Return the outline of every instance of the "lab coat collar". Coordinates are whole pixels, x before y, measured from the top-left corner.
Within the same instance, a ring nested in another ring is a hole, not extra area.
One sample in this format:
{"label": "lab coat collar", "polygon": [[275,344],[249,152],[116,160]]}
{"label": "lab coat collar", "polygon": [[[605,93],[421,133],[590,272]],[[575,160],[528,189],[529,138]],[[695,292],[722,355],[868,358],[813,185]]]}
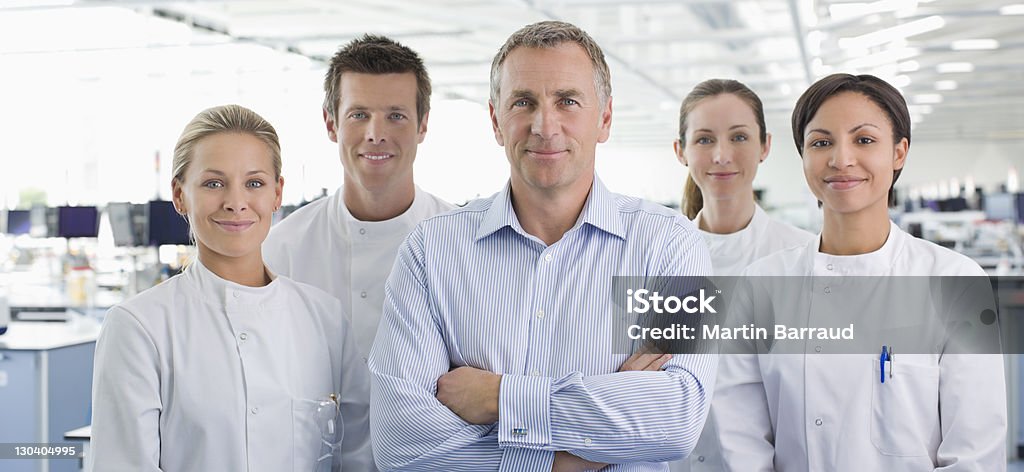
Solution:
{"label": "lab coat collar", "polygon": [[430,204],[430,198],[423,190],[415,186],[414,200],[408,209],[401,214],[388,220],[380,221],[362,221],[355,218],[350,212],[344,202],[343,187],[339,187],[330,198],[328,203],[333,210],[330,216],[332,226],[346,239],[356,235],[369,240],[379,239],[396,234],[406,235],[411,227],[419,221],[427,211],[425,207]]}
{"label": "lab coat collar", "polygon": [[[614,196],[603,184],[595,174],[592,186],[580,216],[570,232],[574,230],[583,224],[587,224],[623,239],[625,234],[618,210],[618,205]],[[506,227],[510,227],[515,231],[526,237],[530,237],[521,226],[516,215],[511,202],[511,186],[509,181],[498,194],[494,196],[478,228],[475,239],[478,241]]]}
{"label": "lab coat collar", "polygon": [[809,271],[812,275],[829,276],[861,276],[884,275],[891,273],[895,261],[902,253],[908,235],[904,232],[894,223],[890,221],[890,231],[885,243],[877,250],[870,253],[845,256],[830,255],[820,252],[821,234],[810,243],[808,252],[813,255],[809,262]]}
{"label": "lab coat collar", "polygon": [[281,283],[279,278],[264,265],[265,269],[272,279],[268,285],[261,287],[249,287],[226,280],[215,274],[202,264],[197,256],[187,266],[183,275],[185,279],[197,289],[201,300],[215,305],[219,308],[226,310],[229,304],[244,305],[253,305],[266,304],[273,300]]}
{"label": "lab coat collar", "polygon": [[[755,203],[755,208],[751,219],[745,227],[733,233],[725,234],[712,233],[701,230],[701,233],[705,235],[708,239],[713,239],[724,243],[735,241],[739,242],[749,237],[754,234],[764,234],[763,229],[768,225],[769,217],[759,205]],[[703,210],[702,208],[692,221],[699,229]],[[753,244],[758,241],[748,241]]]}

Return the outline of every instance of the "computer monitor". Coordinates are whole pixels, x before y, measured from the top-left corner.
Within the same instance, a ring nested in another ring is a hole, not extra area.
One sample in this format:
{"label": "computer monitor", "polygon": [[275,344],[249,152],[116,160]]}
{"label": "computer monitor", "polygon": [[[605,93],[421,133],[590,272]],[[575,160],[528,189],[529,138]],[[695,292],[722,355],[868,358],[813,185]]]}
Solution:
{"label": "computer monitor", "polygon": [[175,211],[172,201],[150,201],[148,205],[148,244],[156,246],[170,244],[186,245],[191,244],[189,236],[189,227],[185,219]]}
{"label": "computer monitor", "polygon": [[106,210],[111,227],[115,246],[122,247],[129,247],[141,245],[141,241],[136,240],[133,222],[131,203],[123,202],[111,202],[107,204]]}
{"label": "computer monitor", "polygon": [[1008,193],[993,193],[985,197],[984,207],[986,219],[999,221],[1006,220],[1013,220],[1017,218],[1016,201],[1016,195]]}
{"label": "computer monitor", "polygon": [[5,233],[12,235],[16,235],[29,234],[32,227],[30,211],[28,210],[9,210],[7,213],[7,217]]}
{"label": "computer monitor", "polygon": [[83,206],[77,207],[63,206],[58,208],[58,227],[57,236],[66,238],[85,237],[97,237],[99,224],[98,211],[96,207],[92,206]]}
{"label": "computer monitor", "polygon": [[948,199],[939,201],[939,205],[940,211],[947,212],[956,212],[968,210],[968,204],[966,199],[962,197],[955,197]]}

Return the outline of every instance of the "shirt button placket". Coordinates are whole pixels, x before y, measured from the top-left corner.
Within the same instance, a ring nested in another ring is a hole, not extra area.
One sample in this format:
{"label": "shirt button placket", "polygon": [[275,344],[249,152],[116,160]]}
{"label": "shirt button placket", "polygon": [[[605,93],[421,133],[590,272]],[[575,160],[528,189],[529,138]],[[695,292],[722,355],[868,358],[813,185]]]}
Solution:
{"label": "shirt button placket", "polygon": [[550,330],[548,319],[549,313],[545,310],[546,301],[552,299],[547,292],[548,287],[552,286],[551,281],[554,267],[550,263],[554,259],[551,252],[546,252],[540,258],[536,267],[533,298],[535,302],[532,320],[530,322],[530,337],[527,354],[528,364],[525,369],[530,375],[537,376],[541,375],[542,366],[547,365],[546,350],[542,346],[546,345],[546,339]]}

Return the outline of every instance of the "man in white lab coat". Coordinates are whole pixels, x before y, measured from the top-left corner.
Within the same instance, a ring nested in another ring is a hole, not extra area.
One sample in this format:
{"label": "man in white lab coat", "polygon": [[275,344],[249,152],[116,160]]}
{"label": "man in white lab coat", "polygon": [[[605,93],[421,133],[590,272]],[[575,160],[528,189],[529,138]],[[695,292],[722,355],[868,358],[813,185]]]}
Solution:
{"label": "man in white lab coat", "polygon": [[413,166],[418,144],[422,142],[427,130],[431,84],[423,62],[416,52],[386,37],[367,35],[342,47],[332,58],[325,79],[324,121],[329,139],[337,144],[344,173],[344,184],[333,195],[310,203],[287,217],[273,228],[263,247],[266,262],[275,272],[322,289],[338,298],[351,314],[358,352],[365,363],[374,338],[383,306],[384,284],[391,270],[399,246],[418,221],[453,208],[450,204],[414,185]]}

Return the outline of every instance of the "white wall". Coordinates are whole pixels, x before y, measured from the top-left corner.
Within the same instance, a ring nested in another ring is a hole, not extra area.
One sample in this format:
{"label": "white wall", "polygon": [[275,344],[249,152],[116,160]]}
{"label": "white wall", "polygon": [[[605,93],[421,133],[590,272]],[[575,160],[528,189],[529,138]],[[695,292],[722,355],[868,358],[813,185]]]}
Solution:
{"label": "white wall", "polygon": [[1019,171],[1024,170],[1024,140],[992,140],[983,142],[967,141],[919,142],[912,143],[907,165],[898,182],[898,187],[910,187],[947,182],[956,176],[962,184],[966,176],[972,176],[979,187],[984,187],[986,191],[994,191],[1000,183],[1005,183],[1009,169],[1012,165]]}

